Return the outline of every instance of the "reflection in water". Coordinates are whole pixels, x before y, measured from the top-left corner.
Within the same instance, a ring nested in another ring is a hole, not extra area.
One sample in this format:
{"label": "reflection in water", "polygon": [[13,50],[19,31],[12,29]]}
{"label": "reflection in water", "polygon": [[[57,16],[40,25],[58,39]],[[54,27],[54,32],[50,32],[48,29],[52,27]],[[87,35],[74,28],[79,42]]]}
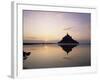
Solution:
{"label": "reflection in water", "polygon": [[[77,45],[79,46],[75,45],[59,45],[59,46],[56,44],[41,44],[37,45],[24,45],[23,47],[23,51],[27,53],[23,53],[23,57],[24,55],[23,60],[24,60],[23,63],[23,69],[29,69],[44,68],[49,68],[64,67],[68,67],[83,66],[91,66],[91,55],[90,51],[91,51],[90,45]],[[67,56],[64,54],[69,53],[71,54]]]}
{"label": "reflection in water", "polygon": [[77,44],[72,44],[74,45],[59,45],[67,54],[67,56],[69,52],[72,51],[73,48],[77,46]]}

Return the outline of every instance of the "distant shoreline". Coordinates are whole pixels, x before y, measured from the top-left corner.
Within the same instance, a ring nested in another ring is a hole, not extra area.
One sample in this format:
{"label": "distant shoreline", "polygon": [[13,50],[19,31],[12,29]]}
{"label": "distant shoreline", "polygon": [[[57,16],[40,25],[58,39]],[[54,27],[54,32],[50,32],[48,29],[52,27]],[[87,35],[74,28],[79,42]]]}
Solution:
{"label": "distant shoreline", "polygon": [[47,44],[51,44],[64,45],[91,45],[91,43],[78,43],[80,44],[72,43],[23,43],[23,45],[34,45]]}
{"label": "distant shoreline", "polygon": [[33,45],[44,44],[59,44],[57,43],[23,43],[23,45]]}

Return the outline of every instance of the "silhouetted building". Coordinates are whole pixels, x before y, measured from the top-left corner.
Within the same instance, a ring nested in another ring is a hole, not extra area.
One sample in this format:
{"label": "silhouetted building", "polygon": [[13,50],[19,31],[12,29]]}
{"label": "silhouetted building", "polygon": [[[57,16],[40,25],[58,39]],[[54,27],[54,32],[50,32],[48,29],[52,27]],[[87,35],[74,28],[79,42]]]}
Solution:
{"label": "silhouetted building", "polygon": [[80,43],[75,40],[67,33],[67,35],[63,37],[61,41],[57,42],[59,43],[63,43],[74,44],[78,44]]}

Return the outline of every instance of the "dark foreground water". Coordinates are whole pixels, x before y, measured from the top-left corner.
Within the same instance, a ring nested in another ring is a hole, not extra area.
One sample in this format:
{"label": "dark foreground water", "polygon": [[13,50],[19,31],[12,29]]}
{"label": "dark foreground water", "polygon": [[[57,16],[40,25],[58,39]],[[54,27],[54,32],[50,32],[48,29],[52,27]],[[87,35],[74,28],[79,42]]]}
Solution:
{"label": "dark foreground water", "polygon": [[49,68],[64,67],[71,67],[86,66],[90,66],[91,64],[91,53],[90,55],[91,51],[90,53],[91,49],[90,51],[90,45],[65,45],[49,44],[39,44],[41,45],[37,44],[39,45],[26,45],[22,46],[25,48],[23,48],[25,52],[31,52],[30,55],[25,56],[23,59],[23,69],[29,69],[44,68]]}

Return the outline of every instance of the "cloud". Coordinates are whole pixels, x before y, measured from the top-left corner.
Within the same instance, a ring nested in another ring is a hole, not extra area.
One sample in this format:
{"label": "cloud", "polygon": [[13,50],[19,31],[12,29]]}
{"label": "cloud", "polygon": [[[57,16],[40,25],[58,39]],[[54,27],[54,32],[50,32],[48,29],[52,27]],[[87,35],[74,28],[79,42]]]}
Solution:
{"label": "cloud", "polygon": [[69,28],[64,28],[64,30],[69,30],[73,28],[71,27],[67,27]]}

